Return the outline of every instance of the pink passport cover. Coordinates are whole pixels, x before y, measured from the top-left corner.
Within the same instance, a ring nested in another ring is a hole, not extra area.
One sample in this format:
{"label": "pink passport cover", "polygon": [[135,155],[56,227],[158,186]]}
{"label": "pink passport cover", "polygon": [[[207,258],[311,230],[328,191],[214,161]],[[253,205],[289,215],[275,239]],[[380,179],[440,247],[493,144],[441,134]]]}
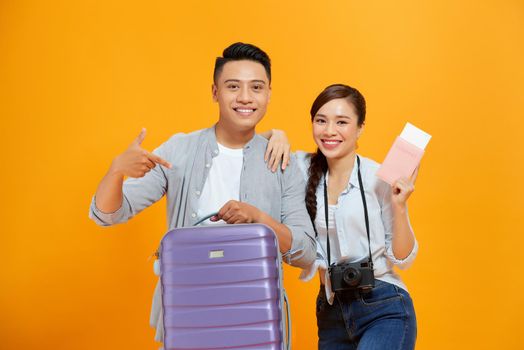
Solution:
{"label": "pink passport cover", "polygon": [[384,161],[377,172],[376,175],[383,180],[391,185],[393,185],[395,181],[402,177],[409,178],[419,164],[424,152],[425,151],[406,141],[399,136],[396,139],[388,153]]}

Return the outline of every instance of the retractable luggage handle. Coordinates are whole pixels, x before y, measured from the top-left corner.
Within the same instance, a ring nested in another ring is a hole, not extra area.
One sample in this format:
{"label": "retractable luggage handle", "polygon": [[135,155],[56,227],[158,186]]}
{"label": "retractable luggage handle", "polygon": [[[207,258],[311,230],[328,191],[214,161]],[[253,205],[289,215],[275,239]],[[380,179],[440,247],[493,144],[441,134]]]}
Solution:
{"label": "retractable luggage handle", "polygon": [[[286,313],[285,314],[286,320],[282,320],[282,322],[285,322],[285,329],[286,333],[285,338],[285,349],[287,350],[291,350],[291,321],[289,301],[288,298],[287,293],[283,287],[283,303],[285,303],[285,309]],[[214,216],[218,215],[218,212],[215,212],[205,216],[196,222],[193,226],[198,226],[198,225]]]}

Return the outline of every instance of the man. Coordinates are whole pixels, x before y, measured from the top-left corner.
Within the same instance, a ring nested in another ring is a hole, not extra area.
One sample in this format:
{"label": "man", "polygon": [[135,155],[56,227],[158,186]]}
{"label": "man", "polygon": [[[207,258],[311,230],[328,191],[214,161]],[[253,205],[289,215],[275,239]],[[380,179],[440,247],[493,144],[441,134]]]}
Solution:
{"label": "man", "polygon": [[[124,153],[116,157],[98,187],[90,209],[90,217],[99,225],[110,225],[124,222],[166,195],[169,229],[194,225],[201,217],[219,211],[210,221],[222,220],[229,224],[244,223],[261,223],[271,227],[276,234],[284,261],[294,266],[306,267],[315,260],[316,250],[311,223],[305,207],[305,184],[295,162],[291,162],[286,171],[273,172],[266,166],[264,158],[267,142],[263,137],[255,134],[255,127],[265,114],[271,91],[271,78],[270,59],[264,51],[250,44],[236,43],[225,49],[222,56],[216,59],[212,89],[213,100],[219,104],[219,119],[215,126],[188,134],[176,134],[150,154],[139,146],[145,137],[144,129]],[[162,340],[162,333],[159,289],[157,285],[152,312],[152,325],[157,327],[157,340]]]}

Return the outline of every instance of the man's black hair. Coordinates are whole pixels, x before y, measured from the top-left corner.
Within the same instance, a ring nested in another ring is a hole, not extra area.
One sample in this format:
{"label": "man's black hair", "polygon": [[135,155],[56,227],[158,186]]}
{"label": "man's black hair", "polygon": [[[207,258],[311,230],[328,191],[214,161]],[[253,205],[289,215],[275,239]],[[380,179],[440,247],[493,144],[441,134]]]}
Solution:
{"label": "man's black hair", "polygon": [[271,64],[269,56],[261,49],[253,45],[245,43],[237,42],[226,48],[223,52],[223,57],[217,57],[216,59],[213,77],[215,83],[224,66],[228,62],[233,61],[248,60],[260,63],[265,69],[269,82],[271,82]]}

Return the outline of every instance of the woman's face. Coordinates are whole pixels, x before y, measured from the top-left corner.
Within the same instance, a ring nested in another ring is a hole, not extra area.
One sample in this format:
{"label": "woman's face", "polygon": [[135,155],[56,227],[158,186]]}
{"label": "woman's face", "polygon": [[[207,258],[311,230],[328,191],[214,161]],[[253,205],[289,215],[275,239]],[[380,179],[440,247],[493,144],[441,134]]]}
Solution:
{"label": "woman's face", "polygon": [[353,153],[356,149],[356,143],[364,127],[358,126],[358,117],[355,112],[353,105],[346,99],[335,99],[328,102],[321,107],[313,119],[313,136],[315,141],[321,152],[325,155],[327,159],[340,159]]}

